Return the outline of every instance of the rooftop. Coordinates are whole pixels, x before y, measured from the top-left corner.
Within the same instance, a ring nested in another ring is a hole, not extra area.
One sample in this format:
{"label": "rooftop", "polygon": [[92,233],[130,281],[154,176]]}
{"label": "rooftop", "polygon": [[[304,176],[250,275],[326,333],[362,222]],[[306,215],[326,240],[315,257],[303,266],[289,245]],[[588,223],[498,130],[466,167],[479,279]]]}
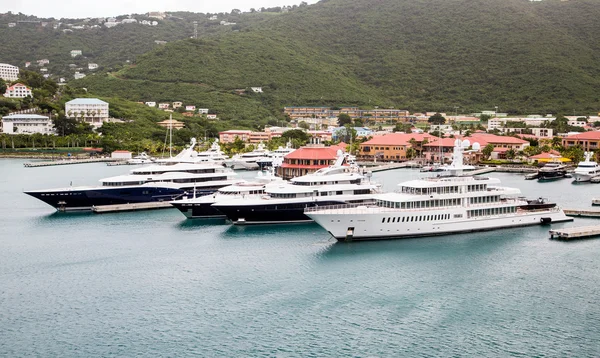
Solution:
{"label": "rooftop", "polygon": [[587,131],[589,132],[585,132],[573,135],[566,137],[566,139],[595,140],[600,140],[600,131]]}
{"label": "rooftop", "polygon": [[77,98],[75,99],[70,101],[65,104],[69,104],[74,105],[97,104],[108,104],[108,103],[103,101],[96,98]]}
{"label": "rooftop", "polygon": [[4,120],[10,120],[27,119],[31,120],[36,119],[45,119],[45,120],[49,119],[49,117],[35,114],[10,114],[12,115],[5,116],[1,119]]}

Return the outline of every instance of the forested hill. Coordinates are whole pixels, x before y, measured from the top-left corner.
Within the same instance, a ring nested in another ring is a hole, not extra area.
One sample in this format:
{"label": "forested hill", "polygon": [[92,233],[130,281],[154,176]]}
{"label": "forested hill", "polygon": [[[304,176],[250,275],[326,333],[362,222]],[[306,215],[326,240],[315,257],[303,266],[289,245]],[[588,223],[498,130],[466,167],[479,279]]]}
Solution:
{"label": "forested hill", "polygon": [[205,92],[224,91],[252,86],[264,86],[263,102],[284,105],[325,104],[391,105],[412,110],[437,110],[452,111],[455,105],[465,112],[498,107],[500,111],[528,113],[595,112],[600,108],[600,10],[599,0],[543,1],[509,0],[324,0],[319,3],[248,26],[239,31],[207,36],[198,40],[186,40],[170,44],[139,57],[136,65],[119,74],[120,78],[131,80],[148,80],[157,83],[155,95],[166,95],[160,88],[169,83],[194,84]]}
{"label": "forested hill", "polygon": [[[87,64],[91,62],[99,65],[97,72],[116,70],[127,64],[135,64],[137,56],[162,46],[163,42],[171,42],[192,37],[194,33],[194,22],[197,22],[197,35],[201,37],[232,32],[262,21],[280,13],[282,8],[271,8],[262,13],[242,13],[236,10],[229,13],[209,14],[182,12],[167,12],[164,19],[152,18],[145,14],[123,15],[112,18],[64,19],[44,18],[13,13],[0,14],[0,63],[9,63],[23,68],[26,62],[33,63],[30,69],[39,71],[36,60],[47,59],[51,62],[43,66],[55,78],[64,77],[71,80],[77,67],[83,68],[82,72],[87,73]],[[70,50],[81,50],[83,55],[74,58],[70,56]],[[221,25],[221,21],[225,21],[229,25]],[[111,27],[111,22],[117,24]],[[289,9],[294,11],[297,7]]]}

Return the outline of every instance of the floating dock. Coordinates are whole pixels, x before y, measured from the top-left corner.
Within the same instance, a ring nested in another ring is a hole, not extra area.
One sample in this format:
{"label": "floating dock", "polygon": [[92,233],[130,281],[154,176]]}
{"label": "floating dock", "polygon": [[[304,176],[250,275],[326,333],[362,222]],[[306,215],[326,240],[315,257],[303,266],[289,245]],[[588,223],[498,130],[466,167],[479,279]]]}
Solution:
{"label": "floating dock", "polygon": [[41,167],[62,165],[83,164],[89,163],[110,162],[115,162],[115,159],[109,158],[90,158],[86,159],[67,159],[52,161],[29,162],[22,165],[29,168],[34,167]]}
{"label": "floating dock", "polygon": [[403,162],[401,163],[395,163],[385,164],[374,167],[368,168],[369,171],[373,172],[377,172],[391,170],[403,168],[410,167],[415,164],[407,162]]}
{"label": "floating dock", "polygon": [[96,213],[107,213],[122,212],[131,211],[150,210],[168,208],[174,207],[167,201],[163,202],[151,202],[141,203],[123,204],[109,205],[93,206],[92,211]]}
{"label": "floating dock", "polygon": [[600,209],[563,209],[564,213],[568,216],[589,217],[600,217]]}
{"label": "floating dock", "polygon": [[550,238],[553,239],[557,239],[566,240],[587,238],[596,236],[600,236],[600,225],[593,226],[577,227],[549,230]]}

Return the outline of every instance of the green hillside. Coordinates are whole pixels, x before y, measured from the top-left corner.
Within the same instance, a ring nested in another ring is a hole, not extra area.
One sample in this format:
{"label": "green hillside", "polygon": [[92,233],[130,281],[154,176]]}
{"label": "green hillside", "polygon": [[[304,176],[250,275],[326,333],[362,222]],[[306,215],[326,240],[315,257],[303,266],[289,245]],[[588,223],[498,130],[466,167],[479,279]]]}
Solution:
{"label": "green hillside", "polygon": [[[414,110],[434,110],[451,111],[457,105],[463,113],[498,107],[500,111],[514,113],[573,113],[596,113],[600,107],[600,42],[596,36],[600,31],[600,7],[597,0],[531,2],[524,0],[325,0],[289,13],[262,19],[237,31],[203,35],[198,41],[190,39],[169,44],[138,57],[136,65],[119,72],[119,79],[93,78],[84,83],[93,90],[107,91],[111,88],[123,89],[118,93],[134,99],[145,97],[175,100],[182,97],[165,91],[172,85],[182,86],[188,96],[209,107],[218,106],[219,94],[251,86],[261,86],[266,90],[259,99],[248,95],[239,105],[263,103],[270,112],[285,105],[379,105]],[[143,89],[135,84],[140,80],[148,81]],[[235,117],[226,107],[225,117]]]}

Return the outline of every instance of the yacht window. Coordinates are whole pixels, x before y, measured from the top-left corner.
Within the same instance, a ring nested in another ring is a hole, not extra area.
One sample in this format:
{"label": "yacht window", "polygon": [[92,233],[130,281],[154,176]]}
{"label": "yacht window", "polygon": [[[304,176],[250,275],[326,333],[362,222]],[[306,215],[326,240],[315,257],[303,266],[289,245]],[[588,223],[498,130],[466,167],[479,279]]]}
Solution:
{"label": "yacht window", "polygon": [[405,222],[405,217],[402,217],[402,222]]}
{"label": "yacht window", "polygon": [[390,218],[388,216],[387,221],[388,224],[390,222]]}
{"label": "yacht window", "polygon": [[386,222],[385,221],[385,216],[382,220],[382,223]]}
{"label": "yacht window", "polygon": [[396,219],[395,216],[392,220],[392,223],[395,223]]}

